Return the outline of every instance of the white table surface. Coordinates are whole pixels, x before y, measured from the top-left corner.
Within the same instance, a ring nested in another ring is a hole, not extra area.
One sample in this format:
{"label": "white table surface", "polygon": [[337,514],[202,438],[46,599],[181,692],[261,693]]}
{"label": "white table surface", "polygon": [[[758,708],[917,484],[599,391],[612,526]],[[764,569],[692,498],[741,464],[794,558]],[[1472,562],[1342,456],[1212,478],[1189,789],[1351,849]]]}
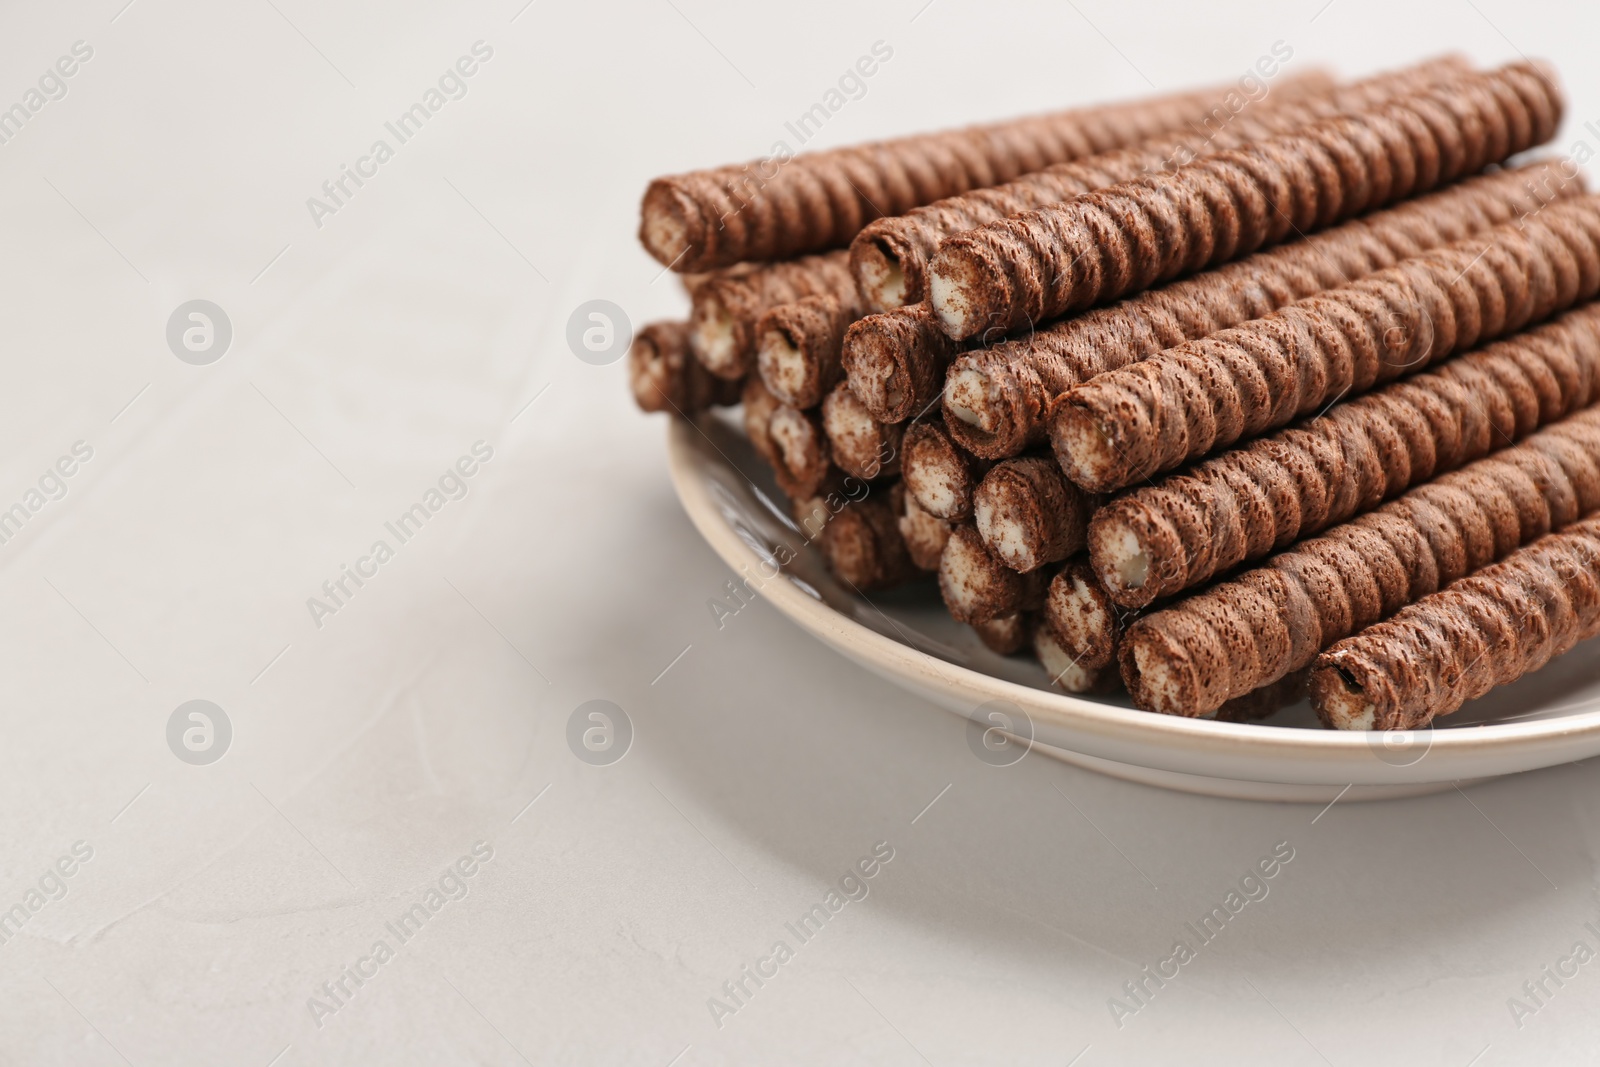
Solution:
{"label": "white table surface", "polygon": [[[1455,47],[1486,64],[1533,54],[1559,63],[1573,102],[1559,145],[1600,140],[1593,14],[1497,0],[1138,6],[1096,1],[1005,8],[963,0],[757,6],[712,0],[424,4],[75,0],[0,10],[0,105],[10,104],[80,39],[94,54],[0,151],[1,509],[81,440],[94,454],[0,551],[0,910],[22,903],[28,921],[0,947],[0,1063],[25,1065],[668,1064],[1589,1063],[1599,1036],[1600,961],[1587,964],[1519,1020],[1507,1002],[1580,941],[1600,950],[1596,768],[1573,765],[1418,801],[1319,808],[1212,800],[1137,787],[1033,757],[997,770],[968,752],[962,723],[847,665],[758,602],[717,630],[707,605],[730,576],[680,514],[663,469],[663,422],[632,410],[620,365],[588,366],[567,350],[566,318],[584,300],[615,300],[637,324],[685,311],[685,298],[633,241],[638,196],[651,175],[760,155],[878,39],[894,54],[813,146],[1235,78],[1280,39],[1295,50],[1289,71],[1327,62],[1351,76]],[[305,605],[478,440],[494,458],[319,629]],[[319,229],[305,205],[478,40],[494,50],[465,86]],[[1120,1028],[1108,1004],[1208,911],[1279,842],[1294,853],[1269,886]],[[220,304],[234,327],[231,348],[208,367],[178,361],[163,337],[172,310],[196,297]],[[568,750],[567,718],[592,698],[622,706],[636,734],[621,762],[591,767]],[[192,767],[167,748],[167,718],[192,698],[222,706],[234,735],[221,761]],[[808,944],[786,930],[879,841],[894,857]],[[387,927],[479,841],[494,855],[404,944]],[[794,957],[719,1020],[707,1002],[784,939]],[[307,1003],[382,939],[394,954],[331,1014]],[[44,874],[78,842],[93,855],[58,882]],[[39,879],[66,895],[25,911]]]}

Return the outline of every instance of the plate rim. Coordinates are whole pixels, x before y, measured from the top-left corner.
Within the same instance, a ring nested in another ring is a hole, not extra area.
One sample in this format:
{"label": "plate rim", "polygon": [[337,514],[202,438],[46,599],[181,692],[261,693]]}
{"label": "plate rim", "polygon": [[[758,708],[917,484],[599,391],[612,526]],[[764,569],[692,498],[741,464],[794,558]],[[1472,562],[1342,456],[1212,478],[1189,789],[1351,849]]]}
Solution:
{"label": "plate rim", "polygon": [[[845,646],[901,678],[918,674],[954,693],[986,693],[989,699],[1006,699],[1046,713],[1062,725],[1113,744],[1145,747],[1158,740],[1185,750],[1188,754],[1350,764],[1352,770],[1371,768],[1370,743],[1366,732],[1285,728],[1262,724],[1225,722],[1156,714],[1017,683],[939,658],[878,633],[802,591],[791,581],[768,581],[757,590],[785,616],[844,655],[852,655]],[[1600,698],[1595,698],[1595,709],[1554,718],[1444,730],[1396,731],[1429,736],[1429,754],[1437,762],[1483,756],[1531,756],[1559,744],[1600,738]],[[667,459],[669,474],[681,505],[700,535],[728,566],[756,568],[764,562],[723,519],[705,481],[696,474],[694,434],[716,445],[694,419],[669,418]]]}

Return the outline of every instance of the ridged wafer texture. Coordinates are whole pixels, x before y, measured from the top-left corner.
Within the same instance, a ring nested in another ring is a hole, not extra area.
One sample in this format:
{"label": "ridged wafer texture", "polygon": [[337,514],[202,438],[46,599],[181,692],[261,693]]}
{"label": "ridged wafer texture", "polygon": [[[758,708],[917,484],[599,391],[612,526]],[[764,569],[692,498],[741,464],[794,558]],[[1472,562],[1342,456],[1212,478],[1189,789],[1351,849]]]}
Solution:
{"label": "ridged wafer texture", "polygon": [[812,296],[829,296],[848,306],[858,301],[854,281],[848,270],[847,253],[836,252],[754,267],[735,267],[715,274],[698,286],[692,299],[690,343],[696,357],[712,374],[729,379],[741,378],[753,369],[758,322],[768,310]]}
{"label": "ridged wafer texture", "polygon": [[851,267],[868,310],[876,312],[922,301],[927,295],[927,265],[945,237],[1130,179],[1179,167],[1204,154],[1287,132],[1317,120],[1360,109],[1467,74],[1470,69],[1460,57],[1446,57],[1319,92],[1279,92],[1241,105],[1239,111],[1218,107],[1207,120],[1144,143],[1045,168],[999,186],[978,189],[870,222],[851,242]]}
{"label": "ridged wafer texture", "polygon": [[688,416],[711,406],[739,403],[740,383],[727,381],[710,375],[689,351],[687,322],[653,322],[639,330],[631,344],[628,356],[628,373],[631,392],[638,406],[646,412],[668,412]]}
{"label": "ridged wafer texture", "polygon": [[1524,62],[1365,110],[1313,123],[1292,133],[1204,157],[1174,173],[1144,177],[946,238],[930,266],[930,298],[947,333],[967,339],[993,327],[1011,331],[1118,298],[1170,278],[1242,256],[1292,235],[1307,233],[1477,171],[1553,137],[1563,112],[1562,99],[1549,71]]}
{"label": "ridged wafer texture", "polygon": [[1227,86],[1118,104],[1079,109],[944,132],[925,134],[794,156],[776,154],[770,159],[658,178],[646,190],[641,207],[640,241],[657,260],[681,272],[701,271],[745,261],[769,261],[845,246],[867,222],[881,214],[898,215],[913,207],[976,188],[1004,183],[1023,173],[1135,143],[1190,122],[1203,122],[1228,90]]}
{"label": "ridged wafer texture", "polygon": [[1132,609],[1175,594],[1376,506],[1415,485],[1471,462],[1600,400],[1600,304],[1590,303],[1554,321],[1332,409],[1325,415],[1216,457],[1154,485],[1131,490],[1096,512],[1087,538],[1095,572],[1117,603]]}
{"label": "ridged wafer texture", "polygon": [[1459,709],[1465,702],[1534,672],[1584,639],[1600,635],[1600,518],[1591,518],[1522,548],[1503,561],[1410,605],[1391,618],[1338,643],[1316,659],[1311,681],[1312,705],[1324,723],[1335,728],[1377,730],[1414,729]]}
{"label": "ridged wafer texture", "polygon": [[759,318],[756,329],[756,367],[768,390],[787,404],[803,410],[817,406],[844,374],[840,356],[844,335],[850,324],[860,317],[861,309],[855,301],[841,301],[835,294],[819,294],[771,308]]}
{"label": "ridged wafer texture", "polygon": [[1567,526],[1600,509],[1600,409],[1591,408],[1516,445],[1410,491],[1391,503],[1275,556],[1263,565],[1171,607],[1146,615],[1127,629],[1119,654],[1123,678],[1138,707],[1187,717],[1207,714],[1227,701],[1312,664],[1320,651],[1554,530]]}
{"label": "ridged wafer texture", "polygon": [[774,474],[780,489],[791,498],[812,496],[822,487],[833,467],[829,445],[822,428],[820,414],[815,410],[805,411],[783,404],[775,408],[767,418],[766,433],[775,450]]}
{"label": "ridged wafer texture", "polygon": [[1045,439],[1049,414],[1062,395],[1099,374],[1125,367],[1166,349],[1257,318],[1294,301],[1342,285],[1411,256],[1537,212],[1553,201],[1584,195],[1584,180],[1568,164],[1540,162],[1476,177],[1335,228],[1039,329],[1032,335],[956,356],[945,378],[943,412],[951,434],[969,450],[994,459],[1016,454]]}
{"label": "ridged wafer texture", "polygon": [[853,393],[883,422],[901,422],[924,413],[938,401],[947,365],[963,347],[943,333],[929,305],[925,303],[867,316],[852,324],[846,333],[841,351],[841,362]]}
{"label": "ridged wafer texture", "polygon": [[1503,226],[1407,260],[1350,285],[1299,301],[1257,320],[1167,350],[1147,360],[1101,376],[1067,394],[1052,417],[1051,438],[1058,461],[1072,480],[1089,491],[1109,492],[1291,422],[1343,396],[1355,394],[1592,298],[1600,287],[1600,197],[1588,196],[1551,206],[1536,217]]}

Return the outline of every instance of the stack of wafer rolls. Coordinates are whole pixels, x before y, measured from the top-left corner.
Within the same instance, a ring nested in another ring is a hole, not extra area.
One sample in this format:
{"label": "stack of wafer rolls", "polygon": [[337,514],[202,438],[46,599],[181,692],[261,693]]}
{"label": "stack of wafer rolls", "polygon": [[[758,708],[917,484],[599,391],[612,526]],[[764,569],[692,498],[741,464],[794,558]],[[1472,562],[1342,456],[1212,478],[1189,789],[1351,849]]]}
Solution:
{"label": "stack of wafer rolls", "polygon": [[[1554,135],[1564,104],[1552,70],[1531,61],[1480,72],[1449,58],[1341,86],[1309,78],[1220,125],[1171,118],[1180,98],[1156,102],[1121,134],[1052,158],[912,184],[886,175],[919,152],[943,152],[967,134],[918,138],[788,160],[793,176],[754,184],[737,168],[661,180],[648,192],[640,234],[660,261],[696,276],[689,325],[660,324],[629,368],[640,406],[694,414],[740,393],[747,435],[840,580],[864,593],[930,575],[951,615],[997,653],[1033,652],[1056,687],[1087,694],[1125,683],[1136,706],[1159,713],[1250,722],[1308,693],[1326,725],[1358,729],[1412,728],[1534,668],[1600,626],[1600,480],[1600,205],[1569,161],[1506,162]],[[1552,574],[1581,568],[1590,583],[1554,595]],[[1502,653],[1503,633],[1520,611],[1533,621]]]}
{"label": "stack of wafer rolls", "polygon": [[1168,608],[1144,616],[1127,629],[1119,652],[1123,677],[1138,706],[1163,713],[1197,717],[1213,714],[1223,703],[1311,665],[1323,649],[1395,614],[1402,608],[1496,562],[1523,545],[1600,511],[1600,408],[1592,408],[1526,438],[1523,442],[1412,490],[1380,508],[1275,555],[1264,564]]}

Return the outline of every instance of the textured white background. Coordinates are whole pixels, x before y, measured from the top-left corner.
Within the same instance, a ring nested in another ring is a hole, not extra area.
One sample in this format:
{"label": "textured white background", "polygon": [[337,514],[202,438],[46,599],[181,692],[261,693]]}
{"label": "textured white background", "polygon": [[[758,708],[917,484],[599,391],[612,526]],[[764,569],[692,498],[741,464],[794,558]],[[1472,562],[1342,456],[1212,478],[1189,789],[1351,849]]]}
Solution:
{"label": "textured white background", "polygon": [[[566,317],[588,298],[616,300],[639,323],[685,310],[681,293],[633,243],[637,198],[650,175],[760,155],[879,38],[895,55],[815,142],[830,144],[1234,78],[1280,38],[1295,49],[1289,71],[1327,62],[1350,76],[1455,47],[1486,63],[1535,54],[1558,62],[1572,95],[1564,148],[1600,113],[1593,10],[1491,0],[1137,6],[1094,0],[1026,7],[948,0],[765,6],[706,0],[318,4],[303,0],[73,0],[0,10],[0,104],[9,104],[80,38],[95,56],[0,154],[0,504],[10,504],[78,438],[95,457],[0,555],[0,909],[80,839],[95,855],[0,953],[0,1062],[7,1064],[673,1064],[1588,1063],[1599,1036],[1600,960],[1585,967],[1519,1030],[1506,1002],[1600,919],[1596,767],[1571,766],[1411,802],[1315,808],[1204,800],[1111,781],[1034,756],[1001,771],[970,755],[962,725],[826,653],[760,603],[716,631],[706,604],[729,576],[679,513],[663,470],[661,422],[632,411],[620,368],[583,365],[565,347]],[[304,603],[479,438],[496,449],[463,501],[450,504],[320,631]],[[495,49],[462,100],[451,102],[319,231],[304,203],[479,38]],[[1106,1003],[1280,841],[1296,857],[1228,930],[1119,1030]],[[896,858],[720,1030],[705,1003],[880,839]],[[337,1014],[314,1025],[307,998],[366,950],[451,861],[482,839],[495,858]],[[162,335],[172,309],[199,296],[225,307],[236,335],[226,358],[205,368],[175,360]],[[220,703],[235,724],[231,751],[209,768],[181,764],[165,746],[168,714],[196,696]],[[567,716],[594,697],[626,708],[637,738],[620,764],[591,768],[567,750]]]}

